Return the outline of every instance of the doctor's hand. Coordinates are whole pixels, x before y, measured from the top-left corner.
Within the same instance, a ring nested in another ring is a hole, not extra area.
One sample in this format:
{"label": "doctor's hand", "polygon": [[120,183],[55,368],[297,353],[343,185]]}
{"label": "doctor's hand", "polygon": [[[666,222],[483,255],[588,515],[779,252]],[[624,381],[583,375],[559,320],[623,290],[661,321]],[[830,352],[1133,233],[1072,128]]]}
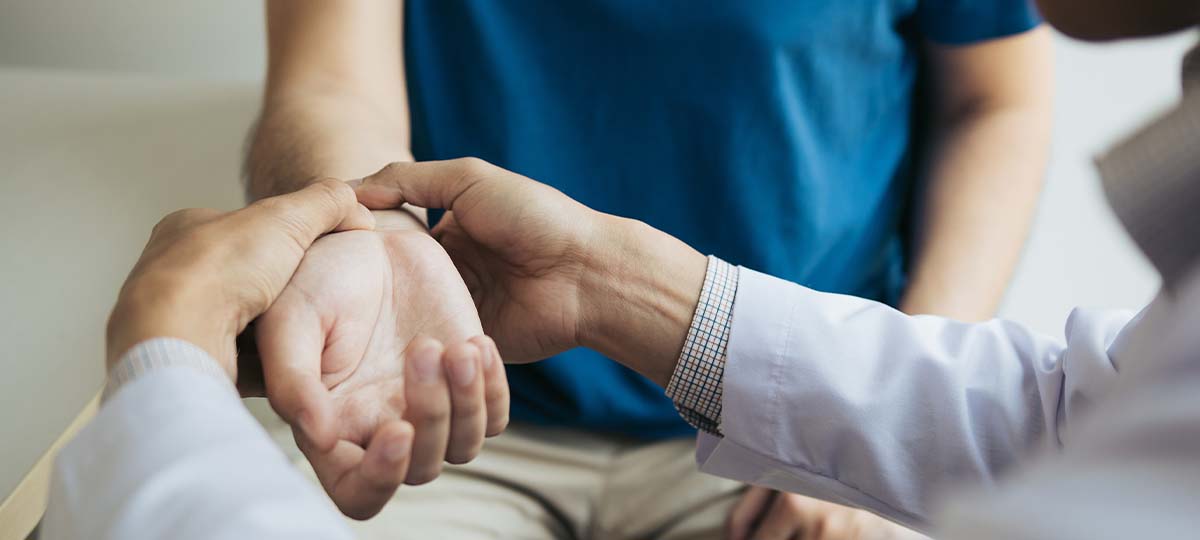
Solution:
{"label": "doctor's hand", "polygon": [[433,232],[455,263],[472,295],[485,331],[496,340],[507,362],[536,361],[577,346],[591,347],[665,385],[673,370],[703,283],[707,258],[679,241],[640,223],[594,211],[550,187],[474,158],[444,161],[392,164],[364,179],[356,188],[360,202],[372,209],[394,208],[403,203],[449,210]]}
{"label": "doctor's hand", "polygon": [[[412,485],[427,482],[439,475],[443,461],[466,463],[478,454],[485,436],[500,433],[507,423],[508,390],[502,362],[492,340],[483,336],[478,317],[464,284],[443,249],[426,231],[399,226],[398,220],[411,218],[396,212],[378,212],[378,229],[328,235],[312,245],[287,288],[256,324],[267,396],[274,409],[291,424],[298,444],[336,505],[349,516],[363,520],[379,512],[401,481]],[[413,426],[411,464],[406,475],[391,471],[376,479],[361,466],[376,438],[404,420]]]}
{"label": "doctor's hand", "polygon": [[267,310],[287,284],[308,249],[319,236],[332,231],[367,230],[374,227],[374,217],[356,201],[354,193],[342,183],[330,180],[317,183],[291,194],[265,199],[237,211],[225,212],[209,209],[178,210],[157,223],[144,251],[125,282],[109,320],[107,331],[107,359],[110,366],[135,344],[154,337],[174,337],[188,341],[207,351],[235,381],[237,374],[235,337],[256,317]]}

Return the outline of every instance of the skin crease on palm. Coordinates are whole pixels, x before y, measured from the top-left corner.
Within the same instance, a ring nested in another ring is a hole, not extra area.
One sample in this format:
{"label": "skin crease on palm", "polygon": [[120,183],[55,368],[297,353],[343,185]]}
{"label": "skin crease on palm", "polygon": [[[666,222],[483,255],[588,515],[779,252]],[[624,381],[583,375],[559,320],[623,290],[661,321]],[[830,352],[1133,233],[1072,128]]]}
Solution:
{"label": "skin crease on palm", "polygon": [[[406,411],[405,357],[411,343],[419,336],[430,336],[447,343],[459,343],[482,333],[473,302],[444,250],[428,234],[409,230],[387,230],[387,219],[380,218],[378,230],[329,235],[313,244],[289,284],[259,324],[259,335],[273,334],[293,339],[308,339],[312,343],[290,346],[290,351],[305,350],[311,354],[280,354],[270,349],[271,339],[262,339],[265,372],[286,368],[319,375],[322,385],[330,391],[338,438],[364,447],[377,426],[384,421],[403,418]],[[438,306],[437,314],[409,306]]]}

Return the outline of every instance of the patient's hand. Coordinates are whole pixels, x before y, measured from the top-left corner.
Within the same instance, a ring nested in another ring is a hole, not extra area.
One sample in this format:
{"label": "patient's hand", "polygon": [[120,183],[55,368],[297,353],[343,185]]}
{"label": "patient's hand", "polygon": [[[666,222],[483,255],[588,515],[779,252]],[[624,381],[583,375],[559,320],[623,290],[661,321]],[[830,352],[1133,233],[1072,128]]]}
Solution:
{"label": "patient's hand", "polygon": [[259,319],[257,332],[268,397],[273,407],[291,424],[300,447],[312,463],[324,487],[345,514],[362,519],[375,514],[391,495],[391,488],[373,485],[370,478],[356,472],[365,447],[377,428],[401,417],[414,425],[413,459],[405,483],[420,484],[435,478],[444,460],[462,464],[477,455],[485,435],[498,434],[507,423],[508,391],[502,363],[491,340],[484,337],[473,301],[444,249],[424,231],[387,230],[388,218],[383,216],[376,231],[357,231],[326,236],[312,246],[289,284],[267,313]]}

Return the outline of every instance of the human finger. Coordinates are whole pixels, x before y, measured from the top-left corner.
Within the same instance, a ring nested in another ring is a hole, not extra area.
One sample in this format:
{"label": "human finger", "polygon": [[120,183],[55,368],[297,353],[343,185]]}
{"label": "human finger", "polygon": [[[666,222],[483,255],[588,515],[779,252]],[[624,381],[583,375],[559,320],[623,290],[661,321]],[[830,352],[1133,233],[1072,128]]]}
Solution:
{"label": "human finger", "polygon": [[448,387],[442,364],[444,348],[439,341],[428,338],[416,338],[409,346],[405,354],[405,387],[406,407],[404,416],[414,427],[413,457],[406,484],[417,485],[431,481],[440,474],[449,439],[451,406]]}
{"label": "human finger", "polygon": [[259,200],[238,212],[253,223],[250,227],[269,228],[278,228],[292,239],[304,251],[320,236],[330,232],[357,229],[373,229],[376,221],[369,211],[359,203],[353,190],[343,182],[332,179],[324,179],[292,193]]}
{"label": "human finger", "polygon": [[277,306],[258,320],[256,327],[256,336],[268,401],[274,410],[288,423],[299,430],[320,450],[329,450],[337,440],[332,398],[321,380],[321,355],[325,345],[318,315],[310,309]]}
{"label": "human finger", "polygon": [[508,424],[509,419],[510,393],[504,365],[495,342],[489,336],[477,336],[469,340],[478,347],[481,352],[480,363],[484,389],[484,399],[487,418],[485,435],[489,437],[498,435],[504,431]]}
{"label": "human finger", "polygon": [[466,342],[450,346],[443,355],[445,374],[449,382],[451,405],[450,433],[445,458],[447,462],[457,464],[467,463],[478,455],[483,443],[487,423],[483,377],[481,371],[481,351],[474,343]]}
{"label": "human finger", "polygon": [[344,514],[354,519],[365,520],[378,513],[404,481],[411,461],[411,448],[413,440],[413,427],[406,422],[394,421],[383,425],[376,431],[365,449],[345,440],[339,441],[327,451],[320,451],[301,435],[297,436],[298,445],[310,462],[320,482],[333,501]]}
{"label": "human finger", "polygon": [[499,174],[502,170],[482,160],[475,158],[460,158],[451,160],[416,162],[397,162],[389,164],[377,172],[362,179],[355,189],[360,202],[372,209],[396,208],[403,202],[426,208],[441,208],[453,210],[457,200],[482,182],[517,177],[510,174]]}

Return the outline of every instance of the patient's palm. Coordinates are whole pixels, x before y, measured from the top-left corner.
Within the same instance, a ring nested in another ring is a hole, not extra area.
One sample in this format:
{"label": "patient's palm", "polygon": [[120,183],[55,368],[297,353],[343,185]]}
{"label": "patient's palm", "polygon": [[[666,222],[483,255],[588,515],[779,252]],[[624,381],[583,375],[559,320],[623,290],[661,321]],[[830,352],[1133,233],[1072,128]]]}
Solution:
{"label": "patient's palm", "polygon": [[407,345],[420,334],[454,344],[482,333],[478,316],[466,288],[442,247],[423,231],[348,231],[324,237],[312,246],[291,281],[264,318],[261,326],[279,339],[259,339],[263,346],[283,341],[290,344],[262,351],[269,398],[285,417],[270,382],[280,369],[299,370],[319,379],[330,393],[339,438],[363,446],[381,422],[402,418],[407,405],[405,399],[404,358]]}

